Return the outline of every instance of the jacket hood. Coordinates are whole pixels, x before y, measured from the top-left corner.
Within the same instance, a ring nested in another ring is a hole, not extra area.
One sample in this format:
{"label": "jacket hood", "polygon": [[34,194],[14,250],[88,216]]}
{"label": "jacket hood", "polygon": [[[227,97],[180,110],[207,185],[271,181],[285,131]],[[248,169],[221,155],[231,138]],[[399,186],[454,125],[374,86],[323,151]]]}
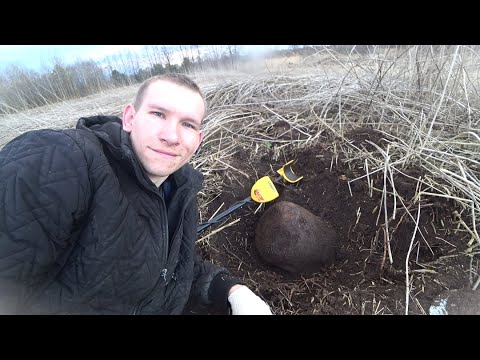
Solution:
{"label": "jacket hood", "polygon": [[116,148],[121,148],[122,140],[122,121],[119,117],[113,116],[94,116],[92,117],[83,117],[78,120],[76,127],[78,129],[88,130],[94,132],[96,136],[105,142]]}

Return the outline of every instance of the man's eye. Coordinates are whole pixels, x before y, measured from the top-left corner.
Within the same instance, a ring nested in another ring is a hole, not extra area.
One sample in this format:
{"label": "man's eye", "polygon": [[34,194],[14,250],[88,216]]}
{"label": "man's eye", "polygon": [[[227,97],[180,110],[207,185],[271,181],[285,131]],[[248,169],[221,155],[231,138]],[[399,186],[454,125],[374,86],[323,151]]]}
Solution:
{"label": "man's eye", "polygon": [[188,128],[190,128],[196,130],[196,126],[192,125],[194,124],[188,123],[184,123],[184,126]]}
{"label": "man's eye", "polygon": [[163,113],[159,112],[153,112],[154,115],[162,118],[165,118],[165,115]]}

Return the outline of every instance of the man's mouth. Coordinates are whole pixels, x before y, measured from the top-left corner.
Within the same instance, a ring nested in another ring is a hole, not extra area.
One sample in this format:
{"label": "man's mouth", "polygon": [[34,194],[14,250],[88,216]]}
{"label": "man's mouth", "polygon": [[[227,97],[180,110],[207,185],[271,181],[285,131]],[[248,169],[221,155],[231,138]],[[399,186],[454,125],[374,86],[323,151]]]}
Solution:
{"label": "man's mouth", "polygon": [[149,148],[153,151],[159,154],[160,154],[174,157],[179,156],[175,153],[163,150],[151,148]]}

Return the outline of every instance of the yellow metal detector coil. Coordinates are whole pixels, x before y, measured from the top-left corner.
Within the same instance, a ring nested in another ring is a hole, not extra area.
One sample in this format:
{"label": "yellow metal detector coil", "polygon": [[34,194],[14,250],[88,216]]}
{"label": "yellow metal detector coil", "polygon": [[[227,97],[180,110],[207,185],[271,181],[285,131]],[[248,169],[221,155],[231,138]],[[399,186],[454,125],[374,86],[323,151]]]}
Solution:
{"label": "yellow metal detector coil", "polygon": [[299,181],[304,177],[302,176],[297,176],[293,171],[293,170],[290,165],[293,161],[294,160],[291,160],[284,165],[283,165],[281,169],[277,170],[277,173],[281,175],[285,180],[291,183],[295,183]]}
{"label": "yellow metal detector coil", "polygon": [[251,198],[255,201],[259,203],[263,203],[271,201],[279,196],[279,194],[271,179],[267,176],[264,176],[257,181],[251,188]]}

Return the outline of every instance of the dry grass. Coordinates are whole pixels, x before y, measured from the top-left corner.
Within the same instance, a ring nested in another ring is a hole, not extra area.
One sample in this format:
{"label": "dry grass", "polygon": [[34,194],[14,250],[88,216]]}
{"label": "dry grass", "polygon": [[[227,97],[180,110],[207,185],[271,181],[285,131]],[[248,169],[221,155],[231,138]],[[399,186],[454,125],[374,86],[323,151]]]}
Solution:
{"label": "dry grass", "polygon": [[[350,162],[363,163],[367,178],[376,173],[382,173],[384,181],[382,199],[379,222],[384,224],[385,229],[387,262],[393,263],[392,253],[389,247],[390,221],[396,217],[396,209],[403,208],[408,216],[416,223],[421,211],[421,204],[432,201],[435,197],[446,197],[455,201],[462,210],[451,214],[457,219],[458,229],[468,235],[468,256],[475,257],[480,241],[477,229],[480,218],[479,148],[480,144],[478,94],[474,80],[478,77],[480,61],[470,48],[455,47],[449,52],[440,48],[439,58],[431,55],[432,49],[413,48],[404,50],[402,57],[391,59],[393,54],[385,52],[391,58],[381,58],[381,54],[360,58],[331,54],[330,63],[332,59],[346,71],[342,74],[320,68],[309,74],[294,75],[282,73],[275,76],[265,75],[250,79],[230,80],[204,87],[212,108],[205,123],[205,140],[202,151],[192,162],[206,175],[206,185],[203,195],[203,205],[221,190],[222,180],[226,178],[233,182],[240,177],[248,175],[236,171],[230,157],[239,149],[254,149],[253,154],[259,154],[274,143],[277,157],[282,157],[282,149],[286,146],[299,149],[310,146],[323,139],[322,134],[329,134],[337,139],[337,151]],[[371,143],[375,150],[371,151],[354,146],[345,139],[344,132],[365,126],[374,128],[384,135],[381,147]],[[404,172],[410,168],[420,168],[424,176],[417,179],[418,187],[414,201],[409,203],[396,192],[395,179],[398,174],[410,176]],[[287,121],[298,136],[287,141],[269,137],[268,130],[279,121]],[[408,281],[408,258],[406,264],[406,313],[413,281]],[[472,287],[476,288],[480,283],[475,270],[471,268]],[[393,213],[387,212],[387,195],[393,195]],[[325,62],[324,53],[316,63]],[[415,65],[410,63],[414,55]]]}
{"label": "dry grass", "polygon": [[124,105],[133,99],[137,86],[131,86],[123,88],[111,90],[98,94],[88,96],[80,99],[56,103],[41,107],[0,117],[0,148],[13,138],[27,131],[36,129],[47,128],[64,128],[74,127],[78,119],[84,116],[101,115],[117,115],[121,114]]}

